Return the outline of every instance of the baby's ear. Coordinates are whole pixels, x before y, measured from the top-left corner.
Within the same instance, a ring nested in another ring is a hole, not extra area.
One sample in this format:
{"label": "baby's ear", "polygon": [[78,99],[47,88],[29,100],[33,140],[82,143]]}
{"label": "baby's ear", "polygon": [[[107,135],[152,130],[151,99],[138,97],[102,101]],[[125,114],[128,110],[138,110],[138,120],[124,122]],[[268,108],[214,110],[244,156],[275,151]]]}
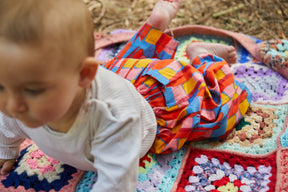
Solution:
{"label": "baby's ear", "polygon": [[80,75],[79,86],[85,88],[89,86],[94,79],[97,71],[98,65],[98,64],[97,60],[92,57],[86,57],[82,63],[82,65],[80,71]]}

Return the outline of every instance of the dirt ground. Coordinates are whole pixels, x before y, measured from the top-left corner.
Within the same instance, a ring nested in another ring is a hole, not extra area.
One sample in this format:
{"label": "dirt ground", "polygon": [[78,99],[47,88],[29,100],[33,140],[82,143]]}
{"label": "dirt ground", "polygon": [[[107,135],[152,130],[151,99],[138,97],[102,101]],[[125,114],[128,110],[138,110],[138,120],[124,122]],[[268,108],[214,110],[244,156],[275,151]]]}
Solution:
{"label": "dirt ground", "polygon": [[[258,38],[264,40],[279,38],[287,39],[288,35],[288,0],[182,0],[182,4],[177,16],[171,23],[170,28],[190,24],[196,24],[209,26],[247,34]],[[153,7],[157,0],[84,0],[87,4],[91,11],[94,19],[95,27],[95,32],[109,32],[115,29],[131,29],[136,30],[148,18]]]}

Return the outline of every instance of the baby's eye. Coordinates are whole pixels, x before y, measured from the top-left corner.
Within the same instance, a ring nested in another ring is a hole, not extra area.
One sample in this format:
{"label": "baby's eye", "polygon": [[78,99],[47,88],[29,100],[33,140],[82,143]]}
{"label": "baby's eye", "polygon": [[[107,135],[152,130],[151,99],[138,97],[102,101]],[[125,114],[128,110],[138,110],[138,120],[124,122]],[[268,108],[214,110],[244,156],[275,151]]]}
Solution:
{"label": "baby's eye", "polygon": [[34,96],[38,95],[44,92],[46,90],[44,89],[32,89],[26,88],[25,91],[27,93]]}
{"label": "baby's eye", "polygon": [[1,84],[0,86],[0,91],[3,91],[4,89],[4,88]]}

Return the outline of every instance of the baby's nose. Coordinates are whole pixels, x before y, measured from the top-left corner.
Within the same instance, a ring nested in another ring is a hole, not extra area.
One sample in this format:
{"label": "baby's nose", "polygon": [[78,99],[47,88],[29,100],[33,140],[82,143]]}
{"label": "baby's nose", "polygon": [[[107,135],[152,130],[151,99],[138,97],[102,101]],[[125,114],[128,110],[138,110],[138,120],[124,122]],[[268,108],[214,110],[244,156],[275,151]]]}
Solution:
{"label": "baby's nose", "polygon": [[16,96],[15,98],[15,96],[13,97],[8,98],[8,100],[6,104],[6,109],[9,113],[13,114],[22,113],[26,111],[27,109],[27,107],[24,101],[20,98]]}

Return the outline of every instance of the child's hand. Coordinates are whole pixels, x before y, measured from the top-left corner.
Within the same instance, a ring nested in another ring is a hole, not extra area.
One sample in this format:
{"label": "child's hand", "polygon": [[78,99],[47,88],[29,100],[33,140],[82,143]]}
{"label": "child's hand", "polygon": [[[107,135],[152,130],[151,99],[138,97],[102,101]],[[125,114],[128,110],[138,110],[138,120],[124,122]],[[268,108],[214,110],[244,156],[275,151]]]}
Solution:
{"label": "child's hand", "polygon": [[15,161],[15,159],[0,159],[0,175],[5,175],[9,173],[13,168]]}

